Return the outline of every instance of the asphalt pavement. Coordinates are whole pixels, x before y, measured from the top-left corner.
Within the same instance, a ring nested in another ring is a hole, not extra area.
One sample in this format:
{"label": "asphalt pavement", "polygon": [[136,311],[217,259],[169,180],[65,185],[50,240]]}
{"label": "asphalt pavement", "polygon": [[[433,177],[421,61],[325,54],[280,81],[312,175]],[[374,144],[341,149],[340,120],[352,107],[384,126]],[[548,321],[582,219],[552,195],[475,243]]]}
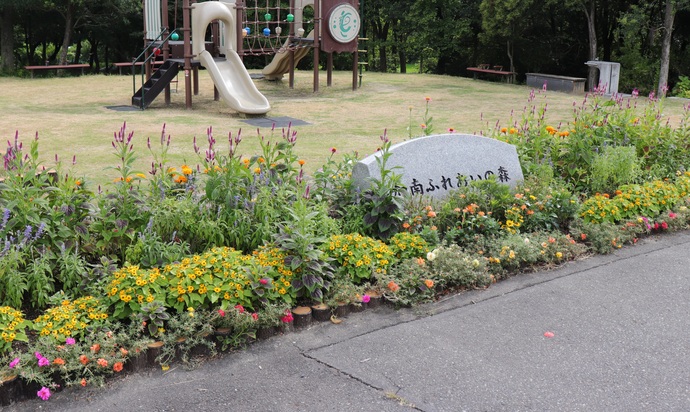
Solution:
{"label": "asphalt pavement", "polygon": [[8,411],[426,411],[690,411],[690,231],[648,238],[608,255],[570,262],[554,270],[519,275],[482,290],[468,291],[417,308],[396,310],[388,306],[349,315],[341,324],[316,323],[307,329],[258,342],[243,351],[226,354],[189,371],[174,366],[168,371],[150,370],[122,377],[99,389],[75,388],[56,393],[47,403],[38,399],[6,407]]}

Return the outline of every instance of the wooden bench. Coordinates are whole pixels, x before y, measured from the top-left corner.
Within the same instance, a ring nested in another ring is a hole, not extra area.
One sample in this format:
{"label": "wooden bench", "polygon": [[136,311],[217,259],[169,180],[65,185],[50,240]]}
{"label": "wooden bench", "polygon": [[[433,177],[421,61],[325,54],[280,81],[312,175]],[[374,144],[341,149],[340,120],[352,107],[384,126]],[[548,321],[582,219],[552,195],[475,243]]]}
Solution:
{"label": "wooden bench", "polygon": [[84,69],[90,68],[89,64],[68,64],[64,65],[44,65],[28,66],[24,66],[25,69],[30,71],[32,79],[34,76],[34,71],[39,70],[58,70],[77,69],[81,69],[81,74],[84,74]]}
{"label": "wooden bench", "polygon": [[492,69],[489,68],[488,65],[481,65],[478,67],[468,67],[467,70],[473,73],[473,78],[477,80],[477,74],[485,74],[492,75],[501,76],[502,79],[506,79],[508,83],[513,83],[514,76],[518,73],[502,70],[502,67],[496,66]]}

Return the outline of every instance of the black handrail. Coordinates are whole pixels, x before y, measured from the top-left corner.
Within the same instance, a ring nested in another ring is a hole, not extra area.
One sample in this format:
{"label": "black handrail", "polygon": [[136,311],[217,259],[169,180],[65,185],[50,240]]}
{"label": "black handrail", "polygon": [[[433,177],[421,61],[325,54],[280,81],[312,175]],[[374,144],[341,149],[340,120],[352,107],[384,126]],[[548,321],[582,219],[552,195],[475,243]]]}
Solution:
{"label": "black handrail", "polygon": [[132,62],[133,86],[133,96],[136,92],[136,64],[144,57],[142,64],[141,76],[142,80],[141,108],[143,111],[145,103],[145,92],[144,87],[145,81],[145,69],[148,62],[156,57],[155,53],[150,53],[148,57],[146,57],[146,53],[152,48],[156,47],[161,49],[177,31],[177,29],[173,29],[165,38],[160,41],[160,44],[156,44],[168,30],[163,28],[161,32],[153,41],[151,41],[147,46]]}

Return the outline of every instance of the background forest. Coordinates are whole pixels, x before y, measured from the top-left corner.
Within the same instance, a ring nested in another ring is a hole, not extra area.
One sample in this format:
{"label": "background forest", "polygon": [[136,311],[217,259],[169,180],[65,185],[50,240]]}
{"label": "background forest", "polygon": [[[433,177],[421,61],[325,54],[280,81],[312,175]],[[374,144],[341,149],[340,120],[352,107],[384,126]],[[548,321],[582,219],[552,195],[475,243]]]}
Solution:
{"label": "background forest", "polygon": [[[583,62],[595,59],[620,62],[622,67],[619,91],[630,92],[635,87],[642,93],[662,89],[666,84],[677,95],[683,95],[690,86],[687,77],[690,65],[690,2],[686,0],[561,0],[359,0],[364,22],[361,37],[367,38],[359,48],[369,50],[359,58],[368,62],[368,70],[384,72],[417,72],[466,76],[465,68],[483,63],[502,66],[517,72],[523,77],[527,71],[583,77],[593,76]],[[17,75],[26,64],[89,63],[94,73],[109,71],[113,62],[130,61],[142,49],[142,0],[0,0],[0,68],[4,74]],[[170,18],[181,26],[181,0],[169,0]],[[350,68],[350,55],[336,57],[336,66]],[[263,59],[248,59],[248,66],[262,67]],[[307,70],[312,62],[305,58],[300,64]],[[272,8],[281,0],[268,0]]]}

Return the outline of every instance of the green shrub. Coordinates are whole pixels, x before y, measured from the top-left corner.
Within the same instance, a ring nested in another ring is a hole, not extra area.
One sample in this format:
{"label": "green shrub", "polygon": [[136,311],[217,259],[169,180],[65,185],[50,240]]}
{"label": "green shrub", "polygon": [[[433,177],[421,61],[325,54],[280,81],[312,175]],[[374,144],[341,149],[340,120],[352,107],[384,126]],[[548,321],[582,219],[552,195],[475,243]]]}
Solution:
{"label": "green shrub", "polygon": [[642,173],[641,166],[641,160],[637,157],[635,148],[631,146],[616,146],[614,147],[605,147],[602,152],[597,155],[592,162],[591,175],[591,189],[593,192],[608,193],[612,193],[618,188],[623,185],[636,183]]}

